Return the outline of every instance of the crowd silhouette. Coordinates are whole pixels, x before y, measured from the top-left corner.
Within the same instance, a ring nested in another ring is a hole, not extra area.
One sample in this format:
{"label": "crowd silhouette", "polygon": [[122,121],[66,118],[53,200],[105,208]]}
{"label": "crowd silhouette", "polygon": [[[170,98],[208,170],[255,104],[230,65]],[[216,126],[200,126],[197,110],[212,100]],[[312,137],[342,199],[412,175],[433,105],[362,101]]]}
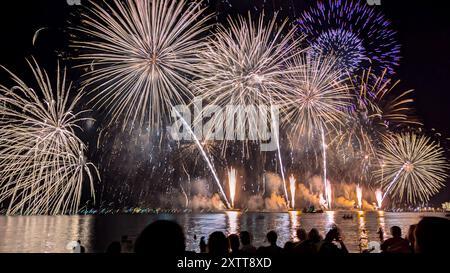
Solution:
{"label": "crowd silhouette", "polygon": [[[231,234],[227,236],[222,232],[216,231],[210,234],[208,238],[201,237],[199,241],[200,253],[216,257],[231,256],[274,256],[308,254],[331,255],[345,255],[349,252],[342,238],[340,230],[337,226],[333,226],[323,238],[315,227],[308,232],[301,228],[297,230],[297,242],[289,241],[282,247],[278,245],[278,234],[274,231],[269,231],[266,236],[267,246],[255,247],[252,243],[252,235],[247,231],[243,231],[238,234]],[[366,231],[363,229],[360,245],[360,253],[397,253],[402,254],[417,253],[440,254],[449,252],[448,247],[450,243],[450,220],[436,217],[424,217],[418,224],[410,226],[407,236],[403,237],[400,227],[394,225],[390,229],[391,237],[385,240],[384,232],[381,228],[378,232],[380,242],[375,246],[368,243]],[[147,226],[138,237],[134,245],[134,253],[168,257],[182,256],[195,253],[186,250],[185,237],[182,227],[175,222],[164,220],[159,220]],[[124,243],[129,244],[128,240],[122,238],[122,242],[114,242],[107,248],[107,253],[114,254],[124,252]]]}

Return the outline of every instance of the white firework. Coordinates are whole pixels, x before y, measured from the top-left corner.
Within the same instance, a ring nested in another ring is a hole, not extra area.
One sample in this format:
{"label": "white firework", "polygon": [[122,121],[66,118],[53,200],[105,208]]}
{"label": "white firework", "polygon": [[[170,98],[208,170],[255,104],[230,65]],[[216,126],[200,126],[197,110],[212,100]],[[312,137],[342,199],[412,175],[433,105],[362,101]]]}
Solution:
{"label": "white firework", "polygon": [[284,123],[288,126],[293,134],[299,137],[306,137],[309,141],[324,128],[331,129],[335,129],[337,125],[342,124],[347,117],[351,99],[348,89],[339,71],[335,69],[335,62],[333,58],[314,58],[306,56],[300,56],[293,59],[292,64],[296,69],[296,73],[287,74],[285,80],[291,87],[283,96],[284,103],[282,109]]}
{"label": "white firework", "polygon": [[386,195],[390,195],[392,198],[401,202],[405,201],[411,204],[429,201],[430,197],[437,193],[444,187],[444,183],[448,176],[449,165],[443,149],[436,143],[426,136],[419,135],[415,133],[403,133],[394,135],[384,141],[383,148],[379,150],[379,156],[384,164],[383,169],[375,171],[375,175],[379,178],[380,184]]}
{"label": "white firework", "polygon": [[93,164],[86,162],[85,153],[86,147],[74,132],[80,128],[77,124],[85,119],[81,117],[83,111],[75,112],[75,106],[82,96],[76,95],[72,100],[70,95],[71,85],[66,82],[66,71],[62,72],[58,66],[56,85],[52,84],[46,72],[39,67],[34,59],[29,64],[36,81],[38,92],[33,89],[17,76],[8,71],[15,85],[12,89],[0,85],[0,203],[8,203],[7,214],[55,214],[76,213],[80,204],[82,189],[85,181],[84,177],[87,176],[91,193],[94,198],[94,179],[92,169],[98,175],[97,170]]}
{"label": "white firework", "polygon": [[102,6],[93,2],[88,12],[83,15],[83,26],[76,28],[82,36],[89,37],[89,41],[78,40],[72,45],[82,53],[78,58],[84,62],[83,66],[90,70],[86,75],[85,86],[91,89],[93,96],[92,100],[96,107],[106,112],[110,118],[110,124],[120,123],[123,130],[141,127],[145,124],[152,128],[160,129],[174,105],[183,104],[193,96],[189,86],[192,78],[198,75],[193,65],[198,62],[197,53],[203,46],[201,37],[208,27],[204,24],[210,16],[203,16],[204,10],[199,1],[173,0],[125,0]]}
{"label": "white firework", "polygon": [[299,46],[301,39],[295,37],[295,28],[289,29],[286,34],[282,33],[286,30],[287,20],[278,26],[276,16],[265,25],[264,14],[255,22],[250,15],[246,18],[240,17],[236,20],[228,19],[229,28],[220,24],[217,31],[208,41],[206,49],[200,52],[201,61],[198,66],[201,73],[199,78],[194,82],[198,96],[212,104],[220,106],[235,105],[263,105],[278,104],[279,93],[284,93],[288,87],[282,76],[292,72],[287,70],[287,62],[300,53]]}

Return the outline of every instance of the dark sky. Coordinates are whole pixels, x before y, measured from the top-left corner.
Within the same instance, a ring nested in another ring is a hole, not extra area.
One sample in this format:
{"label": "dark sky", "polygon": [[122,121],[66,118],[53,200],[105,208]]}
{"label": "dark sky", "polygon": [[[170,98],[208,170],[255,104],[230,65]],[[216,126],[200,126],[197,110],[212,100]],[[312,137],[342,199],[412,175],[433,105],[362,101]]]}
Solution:
{"label": "dark sky", "polygon": [[[402,47],[402,58],[401,65],[397,70],[397,78],[402,81],[401,86],[404,90],[415,89],[415,102],[418,116],[423,122],[428,130],[434,128],[446,137],[450,137],[450,127],[448,119],[450,115],[450,18],[448,14],[447,1],[383,0],[380,8],[393,23],[393,27],[398,31],[398,37]],[[58,56],[65,56],[67,44],[69,21],[75,21],[79,7],[68,5],[66,0],[4,0],[0,9],[0,64],[20,73],[26,68],[25,57],[35,55],[45,67],[54,67]],[[281,9],[281,15],[295,18],[307,7],[315,2],[315,0],[233,0],[225,1],[215,0],[208,0],[212,10],[217,10],[222,19],[229,14],[246,13],[249,9],[257,13],[264,5],[267,15],[275,9]],[[33,34],[42,27],[46,27],[39,36],[36,45],[32,47]],[[448,187],[445,193],[441,194],[438,199],[446,198],[449,194]],[[0,80],[5,81],[5,73],[0,72]],[[87,0],[81,0],[82,6]]]}

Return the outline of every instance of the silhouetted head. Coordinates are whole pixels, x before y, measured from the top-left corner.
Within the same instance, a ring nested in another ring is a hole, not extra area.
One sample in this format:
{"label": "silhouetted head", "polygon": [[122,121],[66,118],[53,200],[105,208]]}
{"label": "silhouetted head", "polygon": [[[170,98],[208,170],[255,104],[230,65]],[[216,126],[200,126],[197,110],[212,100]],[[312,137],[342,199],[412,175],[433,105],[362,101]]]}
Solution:
{"label": "silhouetted head", "polygon": [[207,245],[205,241],[205,237],[201,237],[199,246],[200,248],[200,252],[202,253],[206,253],[207,251]]}
{"label": "silhouetted head", "polygon": [[276,245],[278,237],[277,233],[274,231],[269,231],[266,236],[268,241],[271,245]]}
{"label": "silhouetted head", "polygon": [[391,231],[391,235],[395,238],[400,238],[402,236],[402,232],[400,227],[396,226],[392,226],[390,230]]}
{"label": "silhouetted head", "polygon": [[410,225],[407,236],[407,239],[412,246],[414,246],[415,242],[415,234],[414,236],[415,230],[417,226],[415,223],[414,225]]}
{"label": "silhouetted head", "polygon": [[79,240],[76,242],[81,245],[81,241]]}
{"label": "silhouetted head", "polygon": [[240,234],[240,238],[242,245],[247,246],[245,245],[250,245],[251,243],[251,235],[250,233],[246,231],[242,231]]}
{"label": "silhouetted head", "polygon": [[318,242],[322,239],[321,238],[319,231],[317,229],[313,228],[314,229],[311,229],[308,235],[308,240],[312,241],[313,242]]}
{"label": "silhouetted head", "polygon": [[300,240],[298,241],[303,241],[307,239],[307,233],[305,229],[301,228],[299,230],[298,228],[296,234],[298,239]]}
{"label": "silhouetted head", "polygon": [[174,256],[183,255],[185,251],[185,238],[183,230],[181,226],[175,222],[163,220],[159,220],[151,224],[144,229],[137,239],[135,245],[135,253],[157,254],[159,256],[167,255],[170,256]]}
{"label": "silhouetted head", "polygon": [[120,254],[121,252],[121,246],[120,242],[112,242],[108,247],[106,251],[107,254]]}
{"label": "silhouetted head", "polygon": [[444,218],[432,217],[424,217],[418,224],[415,230],[415,252],[420,253],[435,253],[437,254],[448,253],[448,248],[450,244],[450,220]]}
{"label": "silhouetted head", "polygon": [[337,228],[333,228],[326,234],[325,239],[326,241],[330,241],[330,242],[338,239],[339,237],[339,232]]}
{"label": "silhouetted head", "polygon": [[231,251],[234,253],[239,251],[240,245],[239,236],[235,234],[232,234],[228,236],[228,239]]}
{"label": "silhouetted head", "polygon": [[291,254],[293,252],[295,245],[293,242],[289,241],[285,243],[284,247],[284,251],[289,254]]}
{"label": "silhouetted head", "polygon": [[225,236],[223,232],[214,232],[209,236],[208,243],[208,253],[213,256],[224,256],[228,253],[229,249],[228,240],[226,236]]}

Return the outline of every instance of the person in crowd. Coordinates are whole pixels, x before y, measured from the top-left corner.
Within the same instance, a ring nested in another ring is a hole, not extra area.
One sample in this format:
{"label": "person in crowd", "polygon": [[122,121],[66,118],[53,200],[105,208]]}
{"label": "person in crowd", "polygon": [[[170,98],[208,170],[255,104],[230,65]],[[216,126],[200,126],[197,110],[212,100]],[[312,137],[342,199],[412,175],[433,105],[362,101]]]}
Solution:
{"label": "person in crowd", "polygon": [[206,238],[205,237],[201,237],[199,245],[200,251],[200,253],[207,253],[207,245],[205,241]]}
{"label": "person in crowd", "polygon": [[155,222],[154,222],[145,228],[138,237],[135,244],[135,252],[139,254],[151,254],[157,256],[173,257],[185,255],[185,237],[184,232],[181,226],[175,222],[164,220],[160,220]]}
{"label": "person in crowd", "polygon": [[215,257],[222,257],[228,255],[229,251],[229,245],[228,240],[224,233],[222,232],[216,231],[211,234],[208,239],[208,254]]}
{"label": "person in crowd", "polygon": [[228,236],[228,238],[230,249],[230,253],[235,256],[241,254],[240,247],[240,239],[238,235],[236,234],[232,234]]}
{"label": "person in crowd", "polygon": [[129,239],[130,238],[126,235],[123,235],[121,238],[121,243],[120,241],[122,252],[126,253],[130,253],[133,252],[133,241]]}
{"label": "person in crowd", "polygon": [[278,236],[276,232],[274,231],[269,231],[266,236],[266,238],[269,244],[269,246],[263,246],[259,248],[258,247],[257,254],[271,256],[277,256],[282,254],[283,253],[283,249],[277,245]]}
{"label": "person in crowd", "polygon": [[384,231],[382,227],[379,227],[378,231],[377,232],[377,233],[379,237],[380,243],[383,243],[384,241]]}
{"label": "person in crowd", "polygon": [[314,229],[311,229],[306,240],[302,242],[294,247],[294,253],[299,254],[314,254],[318,252],[321,240],[322,240],[319,232],[317,229],[313,228]]}
{"label": "person in crowd", "polygon": [[448,248],[450,244],[450,220],[444,218],[434,217],[424,217],[417,225],[414,233],[415,235],[415,253],[426,254],[440,254],[449,252]]}
{"label": "person in crowd", "polygon": [[301,228],[297,229],[296,233],[298,241],[295,245],[299,245],[300,244],[306,240],[307,240],[308,235],[305,229],[304,228]]}
{"label": "person in crowd", "polygon": [[405,239],[402,238],[402,232],[400,227],[396,226],[392,226],[390,230],[391,232],[392,238],[390,238],[384,241],[381,245],[381,249],[383,253],[411,253],[410,247],[409,246],[409,242]]}
{"label": "person in crowd", "polygon": [[116,241],[117,242],[112,242],[108,247],[106,251],[107,254],[120,254],[122,252],[122,248],[121,243]]}
{"label": "person in crowd", "polygon": [[290,241],[289,241],[285,243],[283,250],[284,250],[284,254],[290,255],[294,253],[294,248],[296,244],[294,242]]}
{"label": "person in crowd", "polygon": [[415,241],[415,237],[414,233],[417,226],[416,224],[412,224],[414,225],[410,225],[408,232],[408,233],[405,239],[408,241],[410,250],[414,253]]}
{"label": "person in crowd", "polygon": [[360,239],[359,245],[360,253],[364,253],[368,251],[369,247],[369,240],[367,232],[365,229],[362,229],[360,237],[359,241]]}
{"label": "person in crowd", "polygon": [[242,254],[251,255],[257,254],[256,253],[257,250],[256,247],[252,245],[252,237],[250,233],[246,231],[242,231],[240,234],[240,238],[242,246],[241,249]]}
{"label": "person in crowd", "polygon": [[82,245],[81,240],[78,240],[77,243],[77,247],[76,247],[74,252],[77,253],[83,254],[86,253],[86,250],[84,246]]}
{"label": "person in crowd", "polygon": [[334,226],[327,234],[321,244],[319,251],[320,254],[327,255],[347,254],[349,252],[348,251],[343,241],[338,228]]}

